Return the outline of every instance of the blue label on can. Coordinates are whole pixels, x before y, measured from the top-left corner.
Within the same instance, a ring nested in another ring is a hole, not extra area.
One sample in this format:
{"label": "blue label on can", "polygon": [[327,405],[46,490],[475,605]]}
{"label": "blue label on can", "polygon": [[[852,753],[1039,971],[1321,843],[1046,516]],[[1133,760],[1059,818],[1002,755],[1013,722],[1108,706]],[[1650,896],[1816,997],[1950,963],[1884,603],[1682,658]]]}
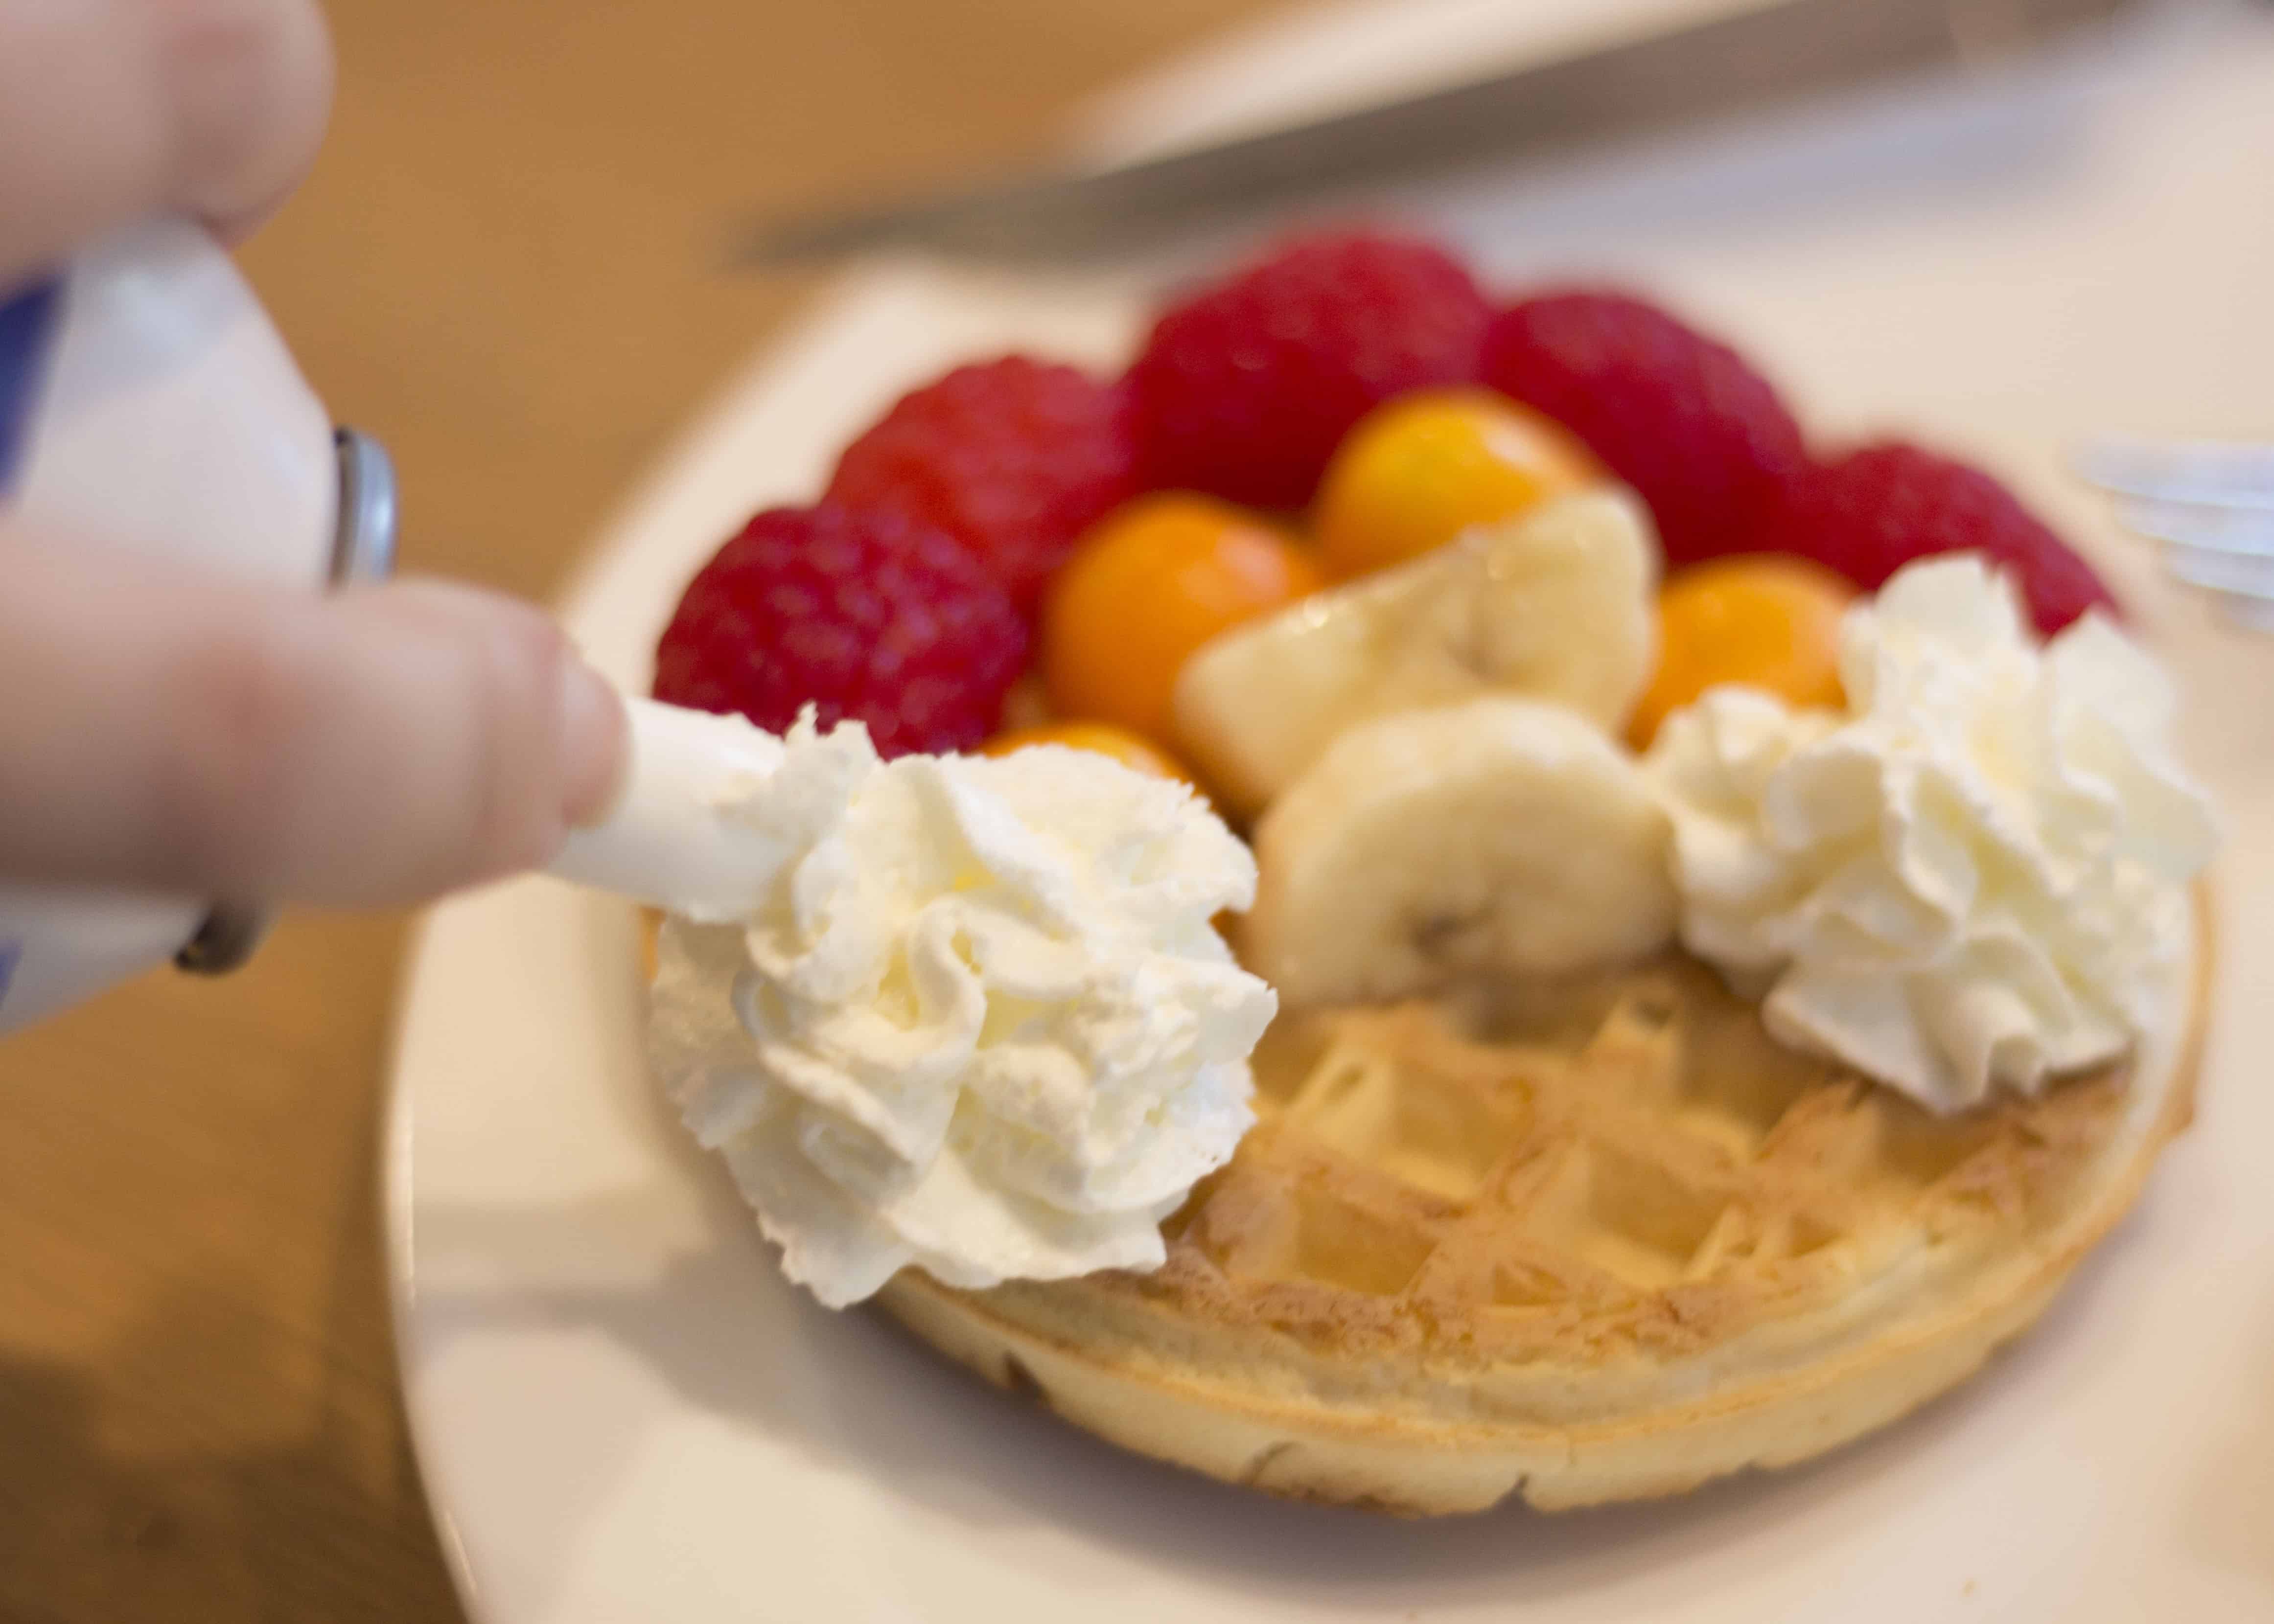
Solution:
{"label": "blue label on can", "polygon": [[18,939],[0,939],[0,1007],[4,1007],[13,978],[22,956],[24,943]]}
{"label": "blue label on can", "polygon": [[60,301],[59,285],[47,281],[0,303],[0,493],[8,488],[27,439],[45,353]]}

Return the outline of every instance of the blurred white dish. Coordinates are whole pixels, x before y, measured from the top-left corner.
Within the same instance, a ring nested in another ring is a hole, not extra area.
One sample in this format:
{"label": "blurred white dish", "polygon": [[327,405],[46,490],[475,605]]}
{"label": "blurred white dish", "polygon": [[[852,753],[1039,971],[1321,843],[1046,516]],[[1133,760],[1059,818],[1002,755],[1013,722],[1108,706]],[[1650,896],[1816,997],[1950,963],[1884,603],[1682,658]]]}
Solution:
{"label": "blurred white dish", "polygon": [[[975,1384],[868,1314],[830,1315],[783,1283],[722,1171],[697,1155],[656,1101],[638,1058],[635,934],[629,910],[540,880],[501,886],[436,909],[418,943],[403,1007],[386,1179],[404,1378],[428,1488],[473,1613],[486,1624],[720,1624],[761,1620],[987,1624],[1040,1618],[1253,1624],[1292,1619],[1756,1620],[1800,1616],[1876,1620],[2264,1616],[2274,1601],[2274,783],[2258,712],[2274,659],[2119,557],[2112,573],[2188,692],[2187,746],[2226,810],[2221,989],[2197,1129],[2170,1153],[2142,1208],[2016,1352],[1929,1412],[1811,1468],[1731,1483],[1671,1503],[1548,1519],[1516,1511],[1427,1526],[1269,1502],[1132,1459]],[[1463,241],[1495,280],[1598,266],[1650,283],[1753,348],[1817,425],[1913,423],[1984,457],[2088,541],[2107,534],[2096,504],[2058,474],[2062,447],[2094,429],[2267,434],[2274,365],[2274,227],[2259,155],[2274,147],[2274,20],[2185,8],[2105,52],[2040,64],[1992,87],[1940,86],[1512,177],[1449,183],[1405,207]],[[576,634],[614,675],[644,683],[651,639],[688,574],[756,504],[809,497],[839,446],[899,390],[960,357],[1013,345],[1111,363],[1133,337],[1135,305],[1116,290],[883,268],[862,272],[715,404],[603,542],[568,612]],[[1166,139],[1252,116],[1258,73],[1314,97],[1365,68],[1393,80],[1518,9],[1440,1],[1334,11],[1247,40],[1122,103]],[[1523,26],[1569,34],[1582,0],[1541,0]]]}

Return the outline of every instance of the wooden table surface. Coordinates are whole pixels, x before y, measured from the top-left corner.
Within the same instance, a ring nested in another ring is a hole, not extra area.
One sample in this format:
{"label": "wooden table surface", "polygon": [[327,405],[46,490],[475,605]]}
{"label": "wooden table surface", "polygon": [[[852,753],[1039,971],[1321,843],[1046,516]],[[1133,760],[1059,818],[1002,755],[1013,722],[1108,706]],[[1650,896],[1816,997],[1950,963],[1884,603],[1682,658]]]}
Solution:
{"label": "wooden table surface", "polygon": [[[729,281],[710,274],[704,253],[737,208],[880,192],[1039,148],[1079,98],[1264,4],[1251,0],[333,0],[342,79],[330,146],[305,190],[243,258],[335,413],[383,437],[405,482],[405,563],[542,596],[686,412],[814,288],[810,277]],[[298,916],[230,983],[154,978],[0,1047],[0,1624],[458,1620],[401,1420],[375,1221],[378,1112],[402,920]]]}

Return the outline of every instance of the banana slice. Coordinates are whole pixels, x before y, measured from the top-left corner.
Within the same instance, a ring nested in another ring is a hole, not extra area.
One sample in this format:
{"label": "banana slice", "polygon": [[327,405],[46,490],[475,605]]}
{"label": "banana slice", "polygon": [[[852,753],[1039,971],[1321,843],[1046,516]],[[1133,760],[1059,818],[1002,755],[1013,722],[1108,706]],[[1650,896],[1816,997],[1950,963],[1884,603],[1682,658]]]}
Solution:
{"label": "banana slice", "polygon": [[1187,661],[1176,687],[1174,715],[1180,743],[1229,811],[1252,816],[1309,765],[1343,729],[1374,716],[1500,691],[1556,700],[1608,730],[1619,729],[1650,677],[1655,657],[1654,590],[1659,553],[1645,509],[1624,489],[1606,487],[1556,500],[1513,522],[1479,527],[1424,558],[1317,595],[1212,640]]}
{"label": "banana slice", "polygon": [[1345,732],[1270,808],[1256,828],[1259,897],[1244,926],[1243,958],[1293,1005],[1397,998],[1480,972],[1534,976],[1587,968],[1645,955],[1671,939],[1677,912],[1668,860],[1669,827],[1632,756],[1572,710],[1547,702],[1497,696],[1382,718]]}

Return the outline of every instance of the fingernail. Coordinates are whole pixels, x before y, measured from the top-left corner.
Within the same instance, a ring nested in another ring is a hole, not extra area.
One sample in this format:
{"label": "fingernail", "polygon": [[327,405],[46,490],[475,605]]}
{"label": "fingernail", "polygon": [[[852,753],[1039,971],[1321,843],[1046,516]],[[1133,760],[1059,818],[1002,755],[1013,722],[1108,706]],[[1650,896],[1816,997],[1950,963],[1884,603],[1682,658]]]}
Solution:
{"label": "fingernail", "polygon": [[628,725],[622,701],[614,688],[580,658],[565,663],[559,690],[565,792],[564,813],[571,826],[589,826],[602,821],[613,807],[625,774]]}

